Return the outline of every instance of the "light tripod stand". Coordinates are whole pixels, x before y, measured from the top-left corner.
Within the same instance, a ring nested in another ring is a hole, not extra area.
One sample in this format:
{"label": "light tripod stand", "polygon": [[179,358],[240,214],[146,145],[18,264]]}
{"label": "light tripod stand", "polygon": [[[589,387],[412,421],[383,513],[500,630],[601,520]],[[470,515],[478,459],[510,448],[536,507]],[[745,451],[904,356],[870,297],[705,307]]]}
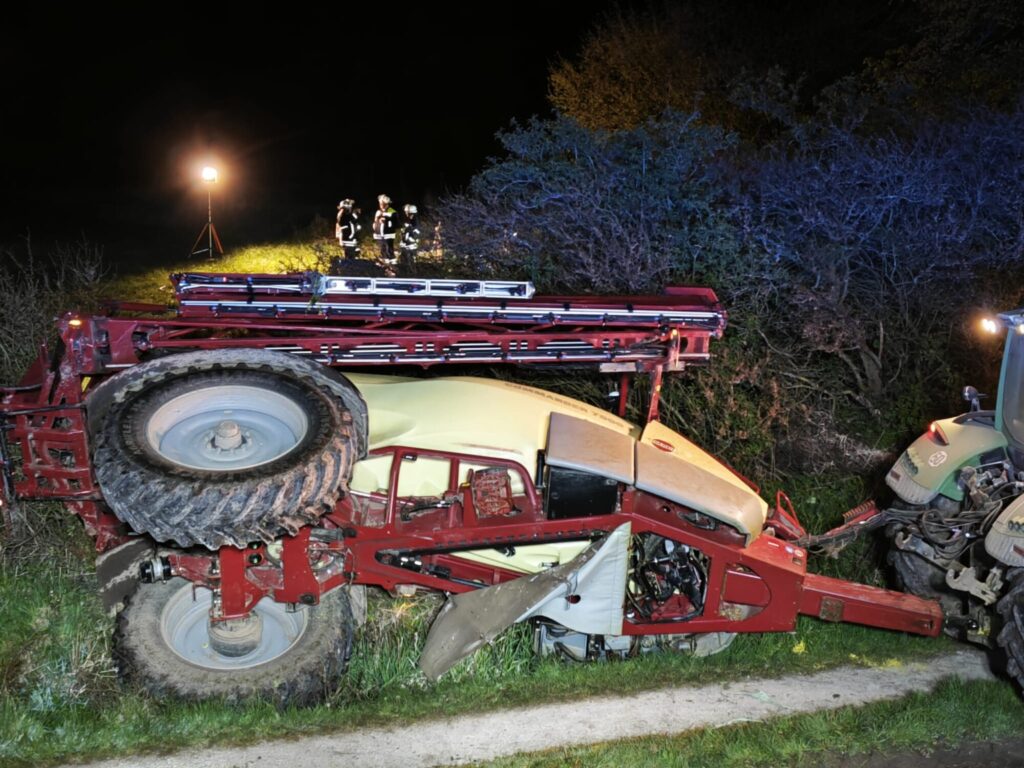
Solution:
{"label": "light tripod stand", "polygon": [[[218,173],[215,168],[208,166],[203,168],[201,176],[207,186],[208,198],[208,219],[192,247],[191,256],[206,253],[208,258],[214,258],[214,246],[217,254],[223,255],[224,251],[212,219],[212,185],[218,181]],[[205,237],[207,241],[207,248],[196,250]]]}

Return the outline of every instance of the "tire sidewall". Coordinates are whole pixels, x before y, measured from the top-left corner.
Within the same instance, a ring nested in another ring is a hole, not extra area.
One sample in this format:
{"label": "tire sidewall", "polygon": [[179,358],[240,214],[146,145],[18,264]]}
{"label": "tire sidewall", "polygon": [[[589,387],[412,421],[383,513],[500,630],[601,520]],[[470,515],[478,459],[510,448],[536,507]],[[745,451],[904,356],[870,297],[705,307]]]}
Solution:
{"label": "tire sidewall", "polygon": [[169,645],[164,625],[165,614],[171,601],[183,590],[191,590],[194,586],[183,578],[174,578],[167,582],[141,584],[118,617],[114,640],[114,657],[122,680],[141,688],[151,695],[189,700],[220,699],[236,703],[253,697],[270,700],[279,705],[315,703],[335,689],[346,666],[351,651],[353,623],[347,592],[344,588],[335,589],[322,597],[319,605],[298,608],[308,612],[305,628],[300,637],[282,654],[261,664],[224,669],[205,667],[187,661]]}

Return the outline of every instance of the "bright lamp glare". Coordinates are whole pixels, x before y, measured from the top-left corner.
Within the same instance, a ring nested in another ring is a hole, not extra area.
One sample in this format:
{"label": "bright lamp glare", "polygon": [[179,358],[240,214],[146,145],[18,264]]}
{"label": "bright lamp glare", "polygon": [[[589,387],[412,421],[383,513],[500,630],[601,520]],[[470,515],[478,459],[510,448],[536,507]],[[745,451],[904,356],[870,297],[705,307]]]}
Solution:
{"label": "bright lamp glare", "polygon": [[203,182],[213,183],[218,181],[218,173],[217,169],[211,166],[205,166],[202,170],[201,175]]}
{"label": "bright lamp glare", "polygon": [[990,318],[984,318],[981,322],[981,326],[984,331],[994,334],[998,332],[999,328],[998,324],[994,319]]}

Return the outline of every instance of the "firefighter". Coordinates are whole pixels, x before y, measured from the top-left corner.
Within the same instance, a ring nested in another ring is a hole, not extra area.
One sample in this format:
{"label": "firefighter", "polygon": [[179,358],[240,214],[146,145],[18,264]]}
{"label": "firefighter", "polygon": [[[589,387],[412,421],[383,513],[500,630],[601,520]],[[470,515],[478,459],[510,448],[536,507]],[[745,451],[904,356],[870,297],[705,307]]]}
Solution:
{"label": "firefighter", "polygon": [[409,274],[415,274],[415,259],[419,246],[420,230],[418,229],[417,218],[418,211],[416,205],[406,204],[403,209],[403,223],[401,231],[400,250],[403,265]]}
{"label": "firefighter", "polygon": [[336,231],[339,243],[344,250],[346,260],[356,259],[359,251],[357,243],[357,235],[361,228],[358,222],[358,212],[354,207],[354,200],[346,199],[339,202],[338,209]]}
{"label": "firefighter", "polygon": [[383,194],[378,197],[379,208],[375,214],[373,225],[373,237],[378,242],[381,258],[385,263],[392,265],[396,263],[394,251],[394,245],[396,224],[394,218],[396,211],[391,206],[391,200],[387,195]]}

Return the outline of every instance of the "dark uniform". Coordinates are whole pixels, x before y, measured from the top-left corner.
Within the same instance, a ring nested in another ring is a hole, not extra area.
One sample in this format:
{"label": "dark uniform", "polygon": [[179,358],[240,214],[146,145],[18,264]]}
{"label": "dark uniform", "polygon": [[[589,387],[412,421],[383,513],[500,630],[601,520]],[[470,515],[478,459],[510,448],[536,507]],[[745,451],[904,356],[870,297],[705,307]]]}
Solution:
{"label": "dark uniform", "polygon": [[358,252],[357,235],[361,228],[358,222],[358,215],[354,208],[354,200],[347,199],[340,202],[338,211],[336,233],[340,244],[344,250],[346,259],[356,259]]}
{"label": "dark uniform", "polygon": [[373,225],[373,237],[379,243],[380,256],[387,264],[395,264],[394,244],[396,233],[396,223],[394,218],[396,211],[390,206],[391,200],[387,195],[380,195],[378,199],[379,207],[375,215]]}
{"label": "dark uniform", "polygon": [[405,205],[403,209],[404,218],[401,232],[400,247],[402,263],[409,274],[415,274],[415,260],[419,246],[420,231],[418,227],[417,218],[418,212],[415,205]]}
{"label": "dark uniform", "polygon": [[339,202],[336,220],[335,235],[344,251],[345,259],[332,258],[329,274],[336,275],[344,274],[343,263],[355,259],[359,251],[357,240],[357,234],[360,229],[358,222],[358,213],[354,206],[354,200],[346,199]]}

